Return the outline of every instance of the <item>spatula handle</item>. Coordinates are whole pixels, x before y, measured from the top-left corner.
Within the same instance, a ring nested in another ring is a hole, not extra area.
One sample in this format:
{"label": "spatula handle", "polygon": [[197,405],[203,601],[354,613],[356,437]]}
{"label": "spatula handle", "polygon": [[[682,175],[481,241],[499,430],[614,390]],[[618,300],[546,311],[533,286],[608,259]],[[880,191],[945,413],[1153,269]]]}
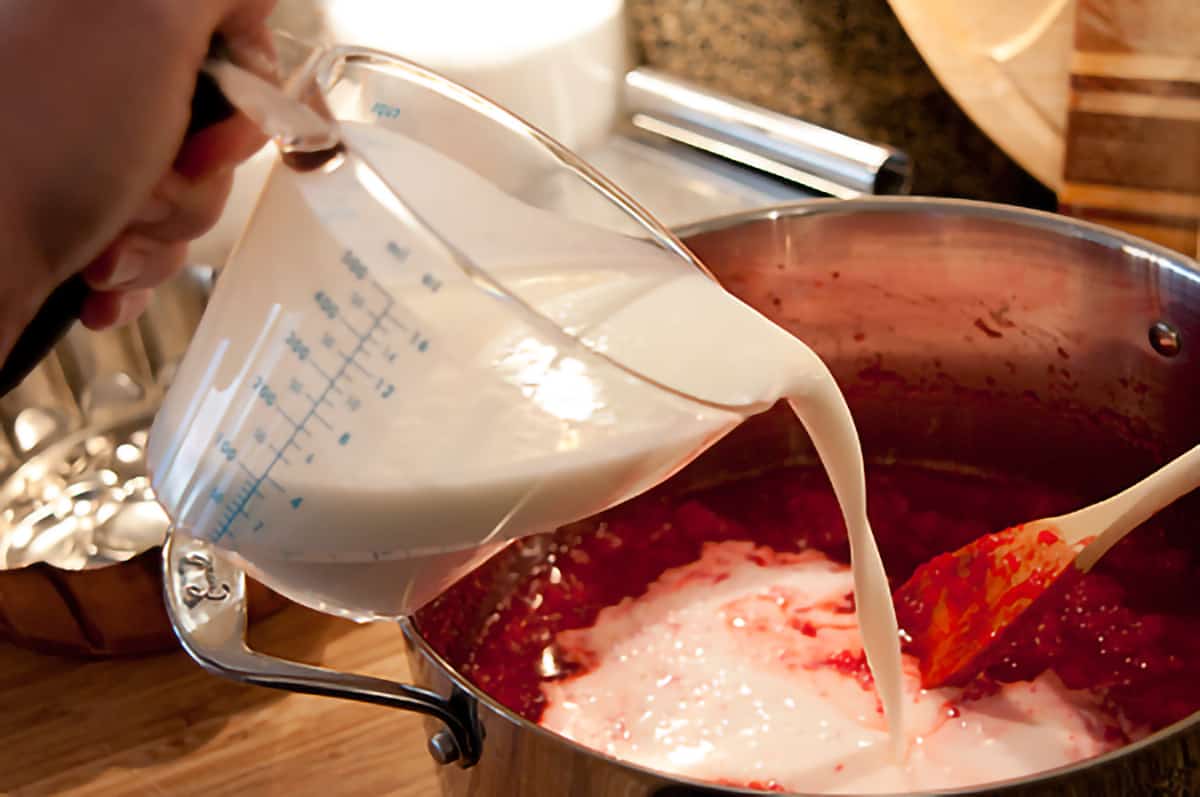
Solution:
{"label": "spatula handle", "polygon": [[1200,486],[1200,444],[1114,497],[1064,518],[1060,528],[1068,541],[1077,542],[1092,534],[1098,535],[1080,554],[1076,561],[1078,567],[1086,572],[1114,545],[1130,532],[1172,503]]}

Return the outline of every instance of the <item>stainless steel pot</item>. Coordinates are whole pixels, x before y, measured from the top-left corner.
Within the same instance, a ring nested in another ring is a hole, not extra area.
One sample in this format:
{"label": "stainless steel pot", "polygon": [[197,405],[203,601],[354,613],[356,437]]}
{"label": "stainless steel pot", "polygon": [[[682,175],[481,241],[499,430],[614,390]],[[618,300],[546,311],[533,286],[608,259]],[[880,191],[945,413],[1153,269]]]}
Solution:
{"label": "stainless steel pot", "polygon": [[[1200,267],[1194,261],[1134,239],[1052,215],[952,200],[872,199],[843,202],[815,201],[716,220],[683,231],[688,243],[730,289],[809,342],[827,361],[850,397],[869,461],[1015,473],[1098,497],[1200,440],[1200,418],[1191,410],[1200,377],[1193,350],[1200,338]],[[445,795],[654,796],[752,793],[671,778],[587,750],[521,719],[475,688],[455,668],[495,606],[538,555],[545,537],[514,544],[485,564],[475,575],[403,624],[416,685],[404,686],[280,662],[245,651],[237,628],[241,574],[215,551],[172,544],[166,558],[168,595],[184,645],[201,664],[221,674],[265,685],[404,707],[430,714],[430,751],[440,763]],[[1200,793],[1200,714],[1104,757],[1017,781],[950,793],[992,795],[1182,795]],[[788,413],[779,408],[750,420],[660,489],[669,491],[773,464],[812,458],[806,436]],[[456,650],[435,650],[420,630],[439,622],[459,629]]]}

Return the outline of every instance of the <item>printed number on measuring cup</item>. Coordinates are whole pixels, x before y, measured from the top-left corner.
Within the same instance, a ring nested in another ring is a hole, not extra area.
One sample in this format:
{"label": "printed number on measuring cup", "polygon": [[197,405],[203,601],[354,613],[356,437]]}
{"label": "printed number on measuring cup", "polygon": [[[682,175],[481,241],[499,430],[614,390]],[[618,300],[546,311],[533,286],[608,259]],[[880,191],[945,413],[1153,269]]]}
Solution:
{"label": "printed number on measuring cup", "polygon": [[410,250],[401,246],[394,241],[389,241],[386,246],[387,250],[398,262],[402,263],[406,262],[410,254]]}
{"label": "printed number on measuring cup", "polygon": [[352,275],[357,279],[364,279],[367,273],[367,267],[352,251],[348,250],[343,255],[342,261]]}
{"label": "printed number on measuring cup", "polygon": [[323,291],[319,291],[315,294],[314,298],[320,310],[331,320],[336,318],[338,314],[338,308],[335,302]]}
{"label": "printed number on measuring cup", "polygon": [[275,403],[277,396],[275,392],[269,387],[261,376],[256,376],[251,386],[251,392],[259,396],[266,405],[271,406]]}
{"label": "printed number on measuring cup", "polygon": [[309,347],[297,336],[295,332],[290,332],[287,337],[286,344],[296,355],[301,360],[306,360],[310,352]]}

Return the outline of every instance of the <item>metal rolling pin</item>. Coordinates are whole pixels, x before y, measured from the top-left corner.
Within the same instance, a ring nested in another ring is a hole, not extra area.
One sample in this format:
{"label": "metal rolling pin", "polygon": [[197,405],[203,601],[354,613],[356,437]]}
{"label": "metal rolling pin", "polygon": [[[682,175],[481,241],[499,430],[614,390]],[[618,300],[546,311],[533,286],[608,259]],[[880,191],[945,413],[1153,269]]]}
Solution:
{"label": "metal rolling pin", "polygon": [[626,74],[624,92],[626,107],[636,128],[834,197],[847,198],[870,194],[906,194],[911,188],[911,166],[908,156],[897,149],[864,141],[714,92],[642,66]]}

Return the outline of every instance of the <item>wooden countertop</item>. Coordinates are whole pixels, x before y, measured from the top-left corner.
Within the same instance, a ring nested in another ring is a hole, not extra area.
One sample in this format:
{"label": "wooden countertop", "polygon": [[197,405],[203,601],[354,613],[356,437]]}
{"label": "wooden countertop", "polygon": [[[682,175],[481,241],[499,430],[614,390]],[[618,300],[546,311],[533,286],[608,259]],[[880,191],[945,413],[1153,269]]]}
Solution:
{"label": "wooden countertop", "polygon": [[[169,795],[173,797],[229,795],[436,795],[436,769],[426,750],[426,735],[419,717],[386,708],[245,686],[207,674],[181,652],[154,657],[86,662],[36,654],[3,643],[0,652],[0,795]],[[401,634],[393,624],[356,625],[292,606],[251,630],[251,647],[287,658],[399,680],[408,676]]]}

